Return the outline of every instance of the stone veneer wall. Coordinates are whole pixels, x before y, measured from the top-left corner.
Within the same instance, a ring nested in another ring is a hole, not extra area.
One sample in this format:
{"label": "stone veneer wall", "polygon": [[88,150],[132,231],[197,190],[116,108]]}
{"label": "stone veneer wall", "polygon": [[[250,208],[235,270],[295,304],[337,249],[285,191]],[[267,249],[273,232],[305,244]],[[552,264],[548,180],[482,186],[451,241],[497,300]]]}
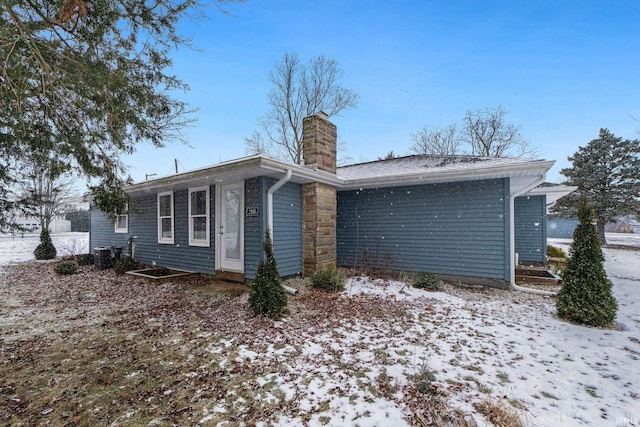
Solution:
{"label": "stone veneer wall", "polygon": [[[320,269],[324,269],[336,266],[336,215],[337,207],[336,188],[329,185],[318,183],[303,184],[303,275],[309,275]],[[336,174],[337,127],[329,121],[324,113],[320,112],[303,119],[303,157],[306,166]]]}
{"label": "stone veneer wall", "polygon": [[317,183],[311,183],[303,185],[303,269],[304,275],[311,275],[317,270],[336,266],[336,188],[325,184]]}

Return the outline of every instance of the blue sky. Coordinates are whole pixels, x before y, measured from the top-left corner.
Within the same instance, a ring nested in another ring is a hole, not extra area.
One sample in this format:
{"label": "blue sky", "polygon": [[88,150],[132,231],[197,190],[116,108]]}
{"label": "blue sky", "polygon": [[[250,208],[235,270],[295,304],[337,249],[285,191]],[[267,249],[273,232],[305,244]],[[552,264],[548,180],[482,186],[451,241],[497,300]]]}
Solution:
{"label": "blue sky", "polygon": [[256,129],[257,118],[267,112],[268,73],[285,52],[296,52],[304,62],[319,54],[335,58],[345,73],[341,83],[361,95],[358,107],[331,119],[338,126],[338,135],[354,162],[374,160],[392,150],[397,154],[410,154],[411,134],[426,125],[441,126],[460,122],[466,111],[503,105],[510,123],[521,126],[523,135],[542,158],[558,161],[547,177],[550,181],[561,182],[560,168],[569,166],[567,157],[596,137],[601,126],[609,129],[617,136],[632,139],[639,138],[640,100],[640,3],[634,0],[586,1],[354,1],[252,0],[226,6],[231,15],[220,14],[214,6],[204,9],[207,19],[183,22],[183,35],[192,36],[195,49],[182,49],[174,54],[173,72],[192,88],[189,93],[177,95],[199,109],[196,123],[184,132],[190,146],[172,142],[161,150],[142,144],[136,154],[124,158],[135,181],[145,180],[145,174],[172,174],[176,158],[181,172],[244,156],[244,139]]}

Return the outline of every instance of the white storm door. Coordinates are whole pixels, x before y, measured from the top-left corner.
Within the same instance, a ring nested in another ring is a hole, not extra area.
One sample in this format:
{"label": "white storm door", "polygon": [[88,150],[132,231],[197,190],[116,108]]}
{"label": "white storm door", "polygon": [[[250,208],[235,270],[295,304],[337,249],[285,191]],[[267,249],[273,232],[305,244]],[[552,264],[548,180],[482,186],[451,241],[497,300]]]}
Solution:
{"label": "white storm door", "polygon": [[217,205],[217,216],[216,250],[219,270],[243,272],[244,260],[244,188],[244,182],[219,185],[219,191],[216,191]]}

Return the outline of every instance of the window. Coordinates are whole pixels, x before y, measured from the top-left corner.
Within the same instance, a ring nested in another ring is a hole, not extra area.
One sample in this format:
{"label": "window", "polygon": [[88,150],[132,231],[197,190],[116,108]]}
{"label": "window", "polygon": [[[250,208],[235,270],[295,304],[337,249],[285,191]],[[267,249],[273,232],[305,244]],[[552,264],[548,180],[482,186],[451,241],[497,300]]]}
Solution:
{"label": "window", "polygon": [[210,225],[209,218],[209,208],[210,204],[209,197],[209,187],[201,187],[189,190],[189,244],[192,246],[210,246],[209,235]]}
{"label": "window", "polygon": [[174,244],[174,217],[173,196],[172,192],[158,193],[158,243],[170,244]]}
{"label": "window", "polygon": [[[128,233],[128,214],[116,214],[115,221],[115,233]],[[125,207],[125,212],[128,212],[128,206]]]}

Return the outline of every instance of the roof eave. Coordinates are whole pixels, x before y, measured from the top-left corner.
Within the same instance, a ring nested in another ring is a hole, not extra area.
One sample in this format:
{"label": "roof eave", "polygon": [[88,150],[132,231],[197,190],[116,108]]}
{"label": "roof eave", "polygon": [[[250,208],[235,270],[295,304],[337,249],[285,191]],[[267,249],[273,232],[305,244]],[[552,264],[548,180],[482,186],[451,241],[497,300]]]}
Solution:
{"label": "roof eave", "polygon": [[389,187],[393,186],[406,185],[426,184],[448,182],[455,182],[509,177],[518,173],[525,173],[529,175],[537,177],[546,175],[547,171],[552,167],[555,161],[537,160],[533,161],[508,165],[495,165],[462,170],[430,170],[423,173],[415,173],[403,175],[391,176],[385,176],[370,178],[349,180],[345,180],[341,190],[350,190],[364,188]]}
{"label": "roof eave", "polygon": [[275,172],[285,174],[287,170],[292,170],[293,181],[301,183],[310,182],[318,182],[336,186],[340,186],[342,182],[333,174],[320,170],[314,170],[303,166],[285,162],[261,155],[256,155],[244,158],[222,163],[207,167],[155,179],[131,185],[125,189],[128,193],[133,194],[161,188],[183,186],[193,181],[210,175],[212,183],[217,182],[214,176],[245,170],[255,170],[249,175],[253,177]]}

